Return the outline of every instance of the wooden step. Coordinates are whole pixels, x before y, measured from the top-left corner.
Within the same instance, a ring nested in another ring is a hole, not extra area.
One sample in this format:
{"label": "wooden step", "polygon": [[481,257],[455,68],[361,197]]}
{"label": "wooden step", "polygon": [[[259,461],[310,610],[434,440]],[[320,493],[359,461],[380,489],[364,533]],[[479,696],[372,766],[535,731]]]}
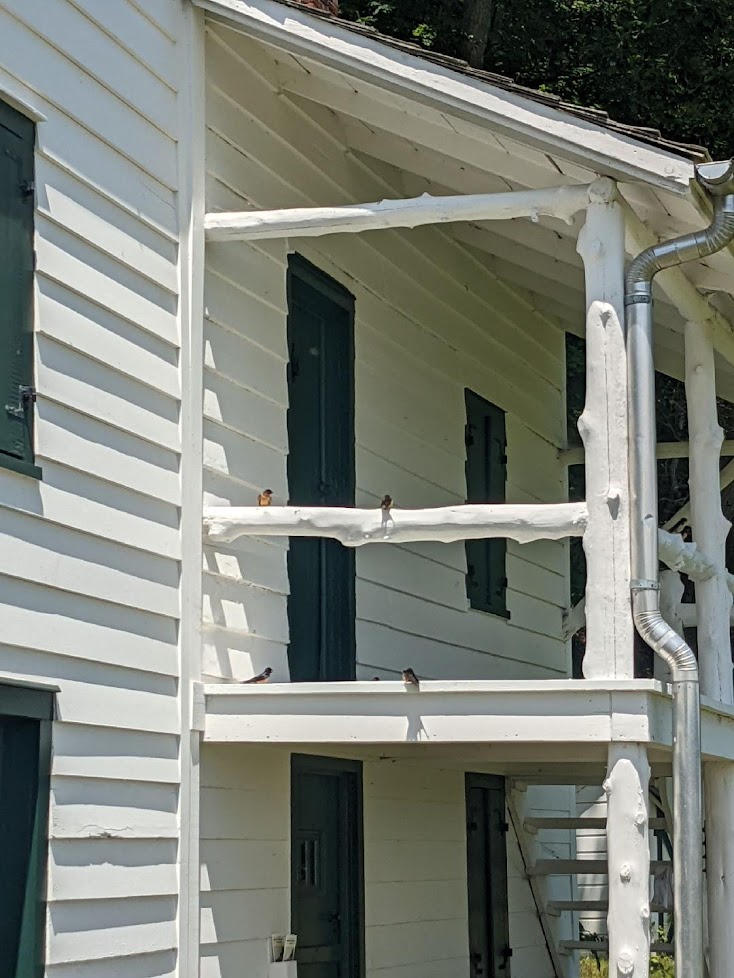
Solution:
{"label": "wooden step", "polygon": [[[604,940],[596,941],[564,941],[560,942],[559,947],[562,951],[569,951],[578,950],[590,952],[607,953],[609,949],[608,941]],[[651,953],[664,954],[672,954],[674,949],[673,944],[661,943],[653,943],[651,946]]]}
{"label": "wooden step", "polygon": [[[607,818],[587,817],[528,817],[523,820],[526,828],[538,830],[567,829],[606,829]],[[650,818],[649,823],[649,829],[665,830],[667,826],[664,818]]]}
{"label": "wooden step", "polygon": [[[608,870],[606,859],[541,859],[528,869],[528,875],[537,876],[587,874],[606,875]],[[651,874],[671,865],[669,861],[651,860],[650,867]]]}
{"label": "wooden step", "polygon": [[[592,913],[605,912],[608,910],[608,900],[556,900],[548,902],[548,908],[553,911],[560,912],[575,910]],[[672,911],[672,907],[666,907],[660,904],[650,904],[650,913],[662,913]]]}

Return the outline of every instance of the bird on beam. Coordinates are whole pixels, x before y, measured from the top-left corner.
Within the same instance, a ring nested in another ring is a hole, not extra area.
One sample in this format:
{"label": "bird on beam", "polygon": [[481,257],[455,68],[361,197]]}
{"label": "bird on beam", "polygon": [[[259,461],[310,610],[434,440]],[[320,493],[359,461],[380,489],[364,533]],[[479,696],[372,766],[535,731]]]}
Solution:
{"label": "bird on beam", "polygon": [[273,492],[271,489],[266,489],[258,495],[258,506],[260,507],[271,506]]}
{"label": "bird on beam", "polygon": [[411,685],[419,689],[420,687],[420,681],[412,668],[408,667],[402,671],[402,680],[407,685]]}
{"label": "bird on beam", "polygon": [[273,671],[272,667],[266,667],[261,673],[249,679],[242,682],[242,684],[264,684],[268,682]]}
{"label": "bird on beam", "polygon": [[393,504],[393,499],[389,494],[385,494],[382,499],[380,505],[383,513],[389,514]]}

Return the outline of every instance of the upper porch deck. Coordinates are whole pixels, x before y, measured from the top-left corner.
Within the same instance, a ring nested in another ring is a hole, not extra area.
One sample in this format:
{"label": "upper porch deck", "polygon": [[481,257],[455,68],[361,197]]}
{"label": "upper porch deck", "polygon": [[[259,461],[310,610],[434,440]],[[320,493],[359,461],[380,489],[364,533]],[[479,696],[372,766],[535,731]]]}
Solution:
{"label": "upper porch deck", "polygon": [[[306,683],[261,685],[199,684],[195,692],[196,723],[206,742],[263,744],[355,750],[364,757],[378,749],[381,755],[467,760],[483,764],[498,773],[535,780],[552,763],[554,780],[565,764],[573,783],[581,783],[585,777],[597,777],[606,765],[609,744],[646,744],[654,773],[663,776],[669,774],[672,746],[672,700],[668,687],[654,680],[607,681],[553,680],[549,681],[422,681],[419,690],[397,682]],[[702,703],[702,754],[708,760],[734,760],[734,709],[705,699]]]}

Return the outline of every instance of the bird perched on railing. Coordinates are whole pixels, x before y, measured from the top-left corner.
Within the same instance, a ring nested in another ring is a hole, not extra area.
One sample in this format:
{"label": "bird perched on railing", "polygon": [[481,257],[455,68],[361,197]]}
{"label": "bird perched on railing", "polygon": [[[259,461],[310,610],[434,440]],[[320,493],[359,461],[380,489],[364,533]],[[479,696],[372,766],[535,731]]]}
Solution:
{"label": "bird perched on railing", "polygon": [[266,667],[261,673],[247,680],[242,681],[242,684],[264,684],[268,682],[273,671],[272,667]]}
{"label": "bird perched on railing", "polygon": [[393,499],[389,494],[385,494],[382,499],[380,505],[382,510],[384,514],[389,514],[393,504]]}
{"label": "bird perched on railing", "polygon": [[258,507],[271,506],[273,492],[271,489],[266,489],[258,495]]}
{"label": "bird perched on railing", "polygon": [[405,684],[415,686],[416,688],[420,688],[420,681],[412,668],[408,667],[402,671],[402,679]]}

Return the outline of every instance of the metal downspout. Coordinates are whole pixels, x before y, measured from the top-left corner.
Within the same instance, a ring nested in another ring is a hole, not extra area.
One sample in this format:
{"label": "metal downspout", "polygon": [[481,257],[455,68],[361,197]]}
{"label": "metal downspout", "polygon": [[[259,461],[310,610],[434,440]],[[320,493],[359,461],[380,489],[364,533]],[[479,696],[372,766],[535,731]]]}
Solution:
{"label": "metal downspout", "polygon": [[633,616],[638,633],[671,670],[673,691],[674,865],[674,906],[676,973],[681,978],[702,978],[704,954],[703,941],[702,788],[701,783],[699,681],[697,660],[689,646],[664,620],[660,611],[658,573],[658,507],[656,458],[655,387],[652,342],[652,280],[659,270],[711,255],[734,239],[734,161],[699,165],[695,170],[698,181],[714,199],[714,216],[710,227],[646,249],[632,261],[625,278],[625,301],[629,390],[631,549],[631,581]]}

